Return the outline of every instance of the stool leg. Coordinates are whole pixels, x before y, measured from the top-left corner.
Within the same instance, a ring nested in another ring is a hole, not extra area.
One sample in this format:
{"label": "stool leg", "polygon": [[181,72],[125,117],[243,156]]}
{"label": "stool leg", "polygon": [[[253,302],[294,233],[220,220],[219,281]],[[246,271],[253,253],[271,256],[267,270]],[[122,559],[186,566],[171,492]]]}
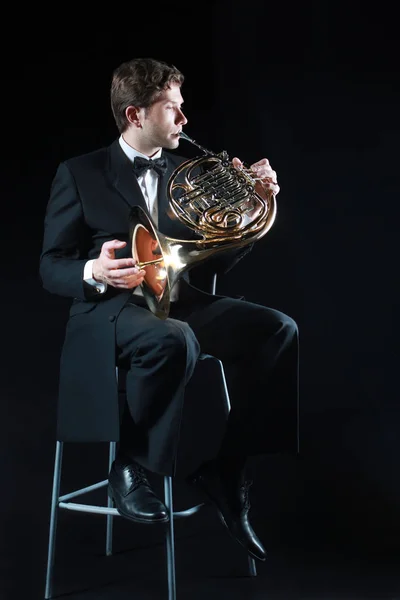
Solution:
{"label": "stool leg", "polygon": [[225,373],[222,361],[218,360],[220,366],[221,376],[224,390],[224,394],[225,411],[226,417],[228,417],[231,409],[231,405],[229,395],[228,389],[226,381]]}
{"label": "stool leg", "polygon": [[[107,514],[106,533],[106,556],[112,556],[112,548],[113,526],[113,515]],[[116,442],[110,442],[109,449],[109,472],[112,464],[114,462],[116,453]],[[107,494],[107,504],[108,508],[113,508],[113,502]]]}
{"label": "stool leg", "polygon": [[249,556],[248,559],[249,575],[252,576],[257,576],[257,572],[255,560]]}
{"label": "stool leg", "polygon": [[168,476],[164,476],[164,486],[165,504],[168,510],[170,518],[166,535],[167,562],[168,576],[168,600],[176,600],[176,587],[175,564],[174,530],[173,506],[172,487],[172,477]]}
{"label": "stool leg", "polygon": [[61,467],[62,463],[63,442],[56,441],[56,445],[55,460],[53,478],[53,483],[51,505],[50,525],[49,536],[48,553],[45,588],[45,599],[47,600],[52,597],[52,592],[53,572],[55,553],[56,534],[58,511],[58,502],[60,494]]}
{"label": "stool leg", "polygon": [[[231,407],[230,401],[229,394],[226,381],[224,369],[222,361],[219,361],[221,372],[221,374],[224,390],[225,410],[227,418],[228,417]],[[257,576],[257,572],[255,560],[249,556],[248,560],[249,576]]]}

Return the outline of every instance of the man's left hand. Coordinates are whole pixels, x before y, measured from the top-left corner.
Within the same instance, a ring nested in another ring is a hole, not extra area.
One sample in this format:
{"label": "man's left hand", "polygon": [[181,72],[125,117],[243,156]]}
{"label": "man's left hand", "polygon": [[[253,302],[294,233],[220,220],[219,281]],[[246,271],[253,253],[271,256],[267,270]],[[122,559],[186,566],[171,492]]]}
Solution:
{"label": "man's left hand", "polygon": [[[250,170],[254,173],[254,177],[261,182],[263,186],[266,191],[271,191],[273,195],[278,195],[280,188],[277,182],[277,173],[272,168],[267,158],[263,158],[250,166]],[[233,167],[242,166],[242,162],[236,156],[232,161]]]}

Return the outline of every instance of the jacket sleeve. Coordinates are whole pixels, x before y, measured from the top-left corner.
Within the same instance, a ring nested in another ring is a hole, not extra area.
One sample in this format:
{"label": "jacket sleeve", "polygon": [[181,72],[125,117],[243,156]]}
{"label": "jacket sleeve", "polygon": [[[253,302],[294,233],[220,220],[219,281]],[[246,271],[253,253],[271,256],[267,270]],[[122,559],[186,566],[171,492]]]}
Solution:
{"label": "jacket sleeve", "polygon": [[66,163],[60,163],[52,183],[44,220],[44,229],[42,249],[40,257],[39,274],[43,286],[47,291],[61,296],[86,300],[91,300],[99,295],[93,287],[85,283],[83,279],[84,267],[88,257],[84,241],[88,234],[84,220],[83,210],[75,181]]}

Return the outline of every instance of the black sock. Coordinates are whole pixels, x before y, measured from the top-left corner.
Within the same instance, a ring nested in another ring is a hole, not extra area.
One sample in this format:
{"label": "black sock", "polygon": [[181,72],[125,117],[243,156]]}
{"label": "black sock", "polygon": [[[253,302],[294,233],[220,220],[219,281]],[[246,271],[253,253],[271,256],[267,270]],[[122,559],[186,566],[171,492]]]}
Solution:
{"label": "black sock", "polygon": [[135,465],[139,466],[137,462],[130,456],[131,455],[122,448],[119,448],[116,454],[115,461],[116,465],[120,467],[123,467],[127,465]]}

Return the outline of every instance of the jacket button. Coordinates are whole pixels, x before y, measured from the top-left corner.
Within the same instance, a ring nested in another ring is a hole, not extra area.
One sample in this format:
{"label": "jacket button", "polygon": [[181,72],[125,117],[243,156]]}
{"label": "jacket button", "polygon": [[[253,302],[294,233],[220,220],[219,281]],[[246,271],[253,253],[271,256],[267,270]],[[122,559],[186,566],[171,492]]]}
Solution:
{"label": "jacket button", "polygon": [[115,317],[116,318],[113,314],[112,316],[109,316],[109,321],[111,322],[115,321]]}

